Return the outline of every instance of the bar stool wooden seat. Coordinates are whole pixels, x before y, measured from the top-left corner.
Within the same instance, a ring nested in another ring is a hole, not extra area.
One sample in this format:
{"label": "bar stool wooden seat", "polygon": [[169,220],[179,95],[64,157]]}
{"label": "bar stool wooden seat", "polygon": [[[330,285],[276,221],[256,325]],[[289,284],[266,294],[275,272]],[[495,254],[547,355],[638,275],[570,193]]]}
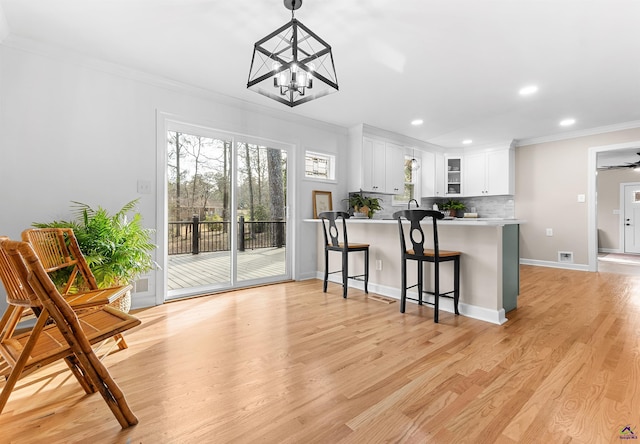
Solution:
{"label": "bar stool wooden seat", "polygon": [[[439,246],[437,226],[437,220],[445,217],[440,211],[414,209],[395,212],[392,216],[398,220],[401,250],[402,270],[402,280],[400,312],[405,313],[406,299],[415,300],[421,305],[425,303],[434,305],[434,322],[439,323],[439,297],[448,297],[453,299],[455,315],[459,314],[458,306],[460,289],[460,260],[461,252],[455,251],[440,250]],[[440,263],[453,261],[454,269],[454,290],[446,292],[440,292]],[[423,262],[434,263],[434,291],[423,291]],[[425,249],[425,235],[420,223],[425,219],[432,219],[433,243],[433,249]],[[407,286],[407,260],[413,260],[417,262],[417,285]],[[407,290],[414,287],[418,288],[418,298],[407,298]],[[434,295],[434,304],[423,300],[423,293]],[[402,219],[410,221],[410,227],[407,234],[403,228]],[[410,242],[411,248],[406,247]],[[409,243],[405,238],[408,237]]]}
{"label": "bar stool wooden seat", "polygon": [[[328,275],[335,273],[342,273],[343,298],[347,298],[348,284],[348,279],[359,280],[364,282],[364,287],[365,293],[368,293],[369,263],[369,244],[353,243],[348,242],[346,219],[350,217],[348,213],[344,212],[323,212],[319,214],[323,227],[323,231],[325,243],[324,253],[325,263],[325,268],[323,286],[323,291],[326,292],[328,283]],[[364,273],[357,275],[349,275],[348,266],[348,255],[353,252],[364,252]],[[342,266],[341,270],[329,272],[329,251],[335,251],[341,253],[341,258]],[[338,229],[337,220],[342,218],[342,229]]]}

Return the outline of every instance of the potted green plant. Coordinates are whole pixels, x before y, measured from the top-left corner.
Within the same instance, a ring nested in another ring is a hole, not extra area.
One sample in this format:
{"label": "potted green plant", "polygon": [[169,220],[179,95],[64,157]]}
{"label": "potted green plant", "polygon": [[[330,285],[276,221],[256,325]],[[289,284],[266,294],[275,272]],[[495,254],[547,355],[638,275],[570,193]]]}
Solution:
{"label": "potted green plant", "polygon": [[374,213],[382,208],[379,202],[379,198],[369,197],[365,197],[360,194],[353,194],[347,200],[356,213],[366,214],[366,217],[372,218]]}
{"label": "potted green plant", "polygon": [[[126,203],[119,211],[112,215],[102,207],[95,209],[86,204],[78,202],[73,202],[75,219],[68,221],[55,221],[48,223],[34,223],[33,226],[38,228],[57,227],[72,228],[77,239],[80,248],[94,276],[99,287],[106,287],[131,283],[142,274],[152,269],[155,265],[150,252],[156,247],[151,240],[153,229],[143,228],[141,214],[136,212],[131,216],[127,215],[134,210],[139,199]],[[124,311],[129,311],[131,298],[129,293],[128,300],[122,301],[119,308]]]}
{"label": "potted green plant", "polygon": [[465,209],[466,208],[463,202],[456,200],[452,199],[448,199],[448,200],[444,202],[440,205],[440,209],[443,210],[449,211],[450,216],[453,217],[460,216]]}

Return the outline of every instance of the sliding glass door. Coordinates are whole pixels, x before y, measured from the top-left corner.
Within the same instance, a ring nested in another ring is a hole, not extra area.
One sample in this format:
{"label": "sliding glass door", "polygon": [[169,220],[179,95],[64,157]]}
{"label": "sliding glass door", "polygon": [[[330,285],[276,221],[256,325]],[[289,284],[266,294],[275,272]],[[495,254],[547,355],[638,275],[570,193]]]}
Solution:
{"label": "sliding glass door", "polygon": [[167,187],[167,295],[168,299],[284,280],[290,277],[287,253],[289,230],[286,218],[287,194],[287,150],[282,147],[272,147],[231,134],[219,134],[196,127],[175,126],[167,132],[167,163],[166,167]]}
{"label": "sliding glass door", "polygon": [[237,282],[261,280],[286,274],[286,180],[287,160],[286,151],[246,142],[237,142],[237,189],[236,210],[239,231],[238,238],[237,273]]}

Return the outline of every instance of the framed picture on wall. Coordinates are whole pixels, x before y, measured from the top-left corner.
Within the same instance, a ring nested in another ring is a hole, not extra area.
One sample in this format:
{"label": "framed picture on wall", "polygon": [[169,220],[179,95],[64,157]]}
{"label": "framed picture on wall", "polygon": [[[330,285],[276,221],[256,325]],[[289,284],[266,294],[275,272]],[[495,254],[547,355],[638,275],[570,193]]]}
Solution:
{"label": "framed picture on wall", "polygon": [[321,191],[315,190],[312,191],[313,201],[313,218],[317,219],[319,214],[325,211],[332,211],[332,196],[331,192],[327,191]]}

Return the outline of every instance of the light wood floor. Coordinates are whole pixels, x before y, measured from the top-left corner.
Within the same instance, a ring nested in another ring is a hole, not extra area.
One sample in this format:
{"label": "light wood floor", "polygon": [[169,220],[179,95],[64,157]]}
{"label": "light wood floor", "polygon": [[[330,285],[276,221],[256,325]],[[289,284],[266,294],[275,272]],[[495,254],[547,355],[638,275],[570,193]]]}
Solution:
{"label": "light wood floor", "polygon": [[621,429],[629,424],[637,435],[640,431],[640,276],[522,266],[522,287],[517,309],[508,314],[509,321],[502,327],[442,312],[440,325],[432,324],[432,308],[410,304],[402,316],[397,303],[387,304],[370,299],[356,289],[344,301],[336,284],[324,295],[317,280],[250,289],[172,303],[138,312],[144,323],[126,336],[130,349],[106,357],[106,363],[141,422],[136,426],[122,431],[99,395],[87,395],[61,366],[50,367],[20,382],[0,418],[0,441],[27,443],[87,442],[96,443],[375,443],[379,442],[490,443],[593,443],[620,442]]}

